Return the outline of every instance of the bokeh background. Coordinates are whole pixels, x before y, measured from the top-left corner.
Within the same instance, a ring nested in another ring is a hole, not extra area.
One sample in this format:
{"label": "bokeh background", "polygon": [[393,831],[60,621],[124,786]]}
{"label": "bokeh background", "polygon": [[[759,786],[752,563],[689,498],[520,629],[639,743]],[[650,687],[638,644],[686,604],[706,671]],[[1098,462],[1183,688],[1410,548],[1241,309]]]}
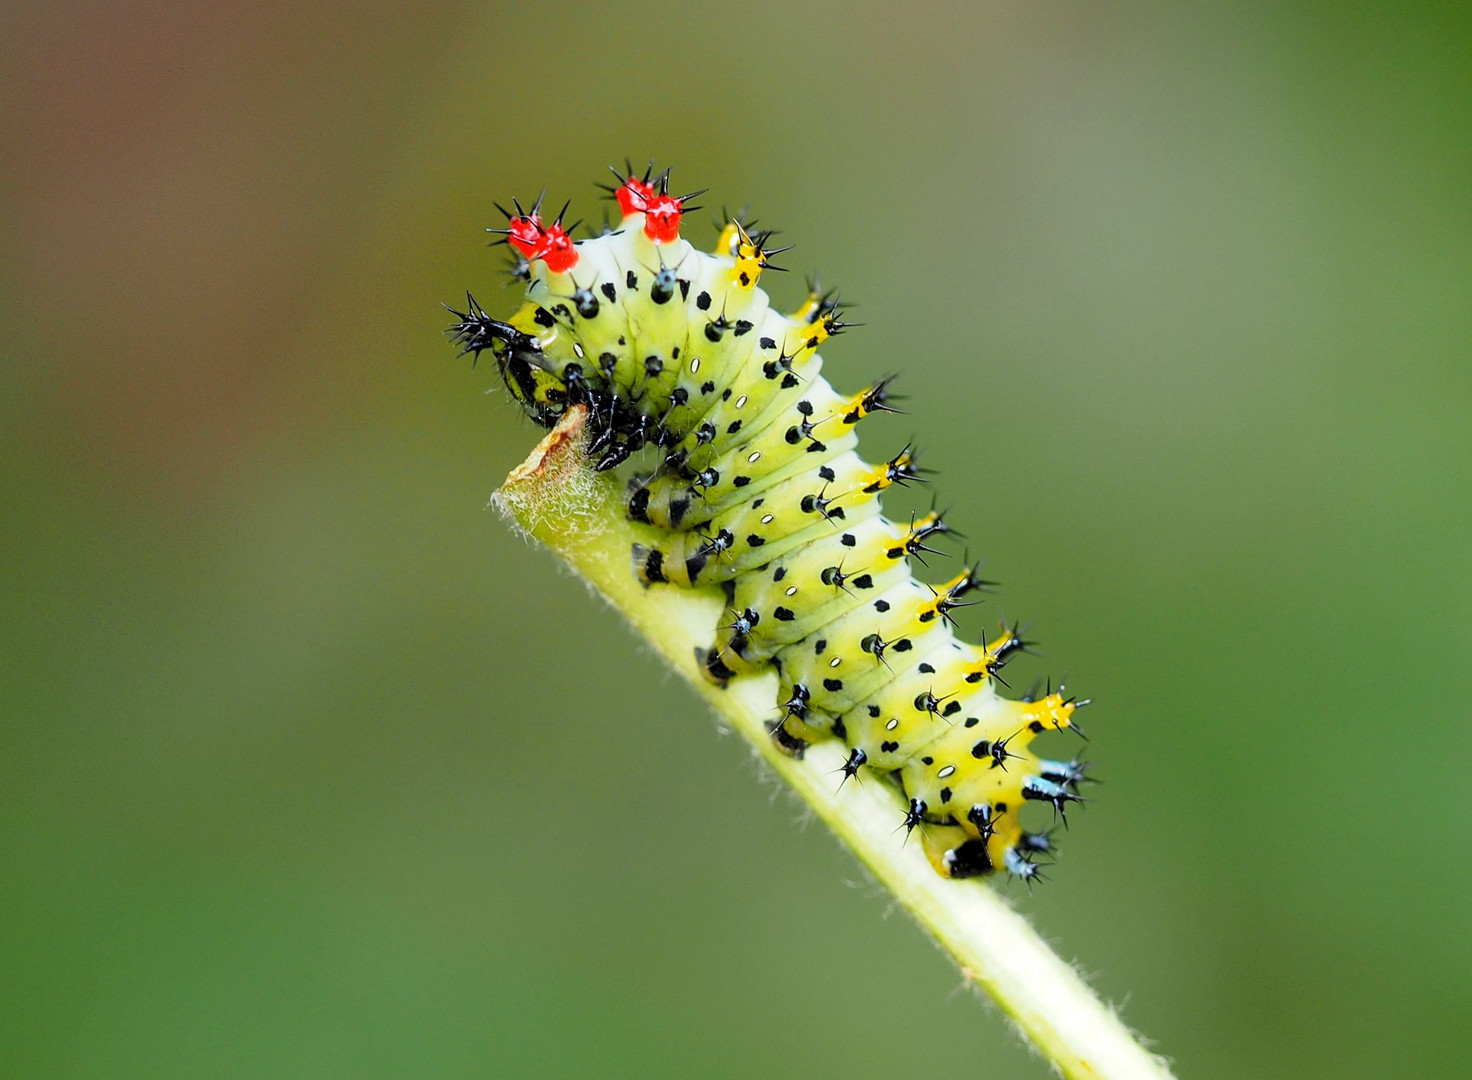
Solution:
{"label": "bokeh background", "polygon": [[[585,590],[484,510],[488,494],[537,437],[482,368],[456,361],[439,333],[466,286],[504,313],[491,201],[538,191],[596,220],[599,173],[626,154],[676,165],[675,181],[783,227],[793,271],[823,270],[868,323],[824,350],[841,386],[900,369],[911,412],[865,433],[876,454],[918,437],[956,522],[1007,589],[970,619],[1029,618],[1048,656],[1017,663],[1019,678],[1060,674],[1099,703],[1088,715],[1101,799],[1076,817],[1051,883],[1017,901],[1188,1077],[1467,1075],[1472,955],[1467,795],[1472,497],[1472,27],[1466,6],[643,3],[638,5],[10,4],[0,16],[0,437],[4,448],[0,761],[0,1073],[8,1077],[891,1077],[916,1071],[1019,1079],[1048,1073],[915,929]],[[802,291],[796,272],[772,286],[789,303]]]}

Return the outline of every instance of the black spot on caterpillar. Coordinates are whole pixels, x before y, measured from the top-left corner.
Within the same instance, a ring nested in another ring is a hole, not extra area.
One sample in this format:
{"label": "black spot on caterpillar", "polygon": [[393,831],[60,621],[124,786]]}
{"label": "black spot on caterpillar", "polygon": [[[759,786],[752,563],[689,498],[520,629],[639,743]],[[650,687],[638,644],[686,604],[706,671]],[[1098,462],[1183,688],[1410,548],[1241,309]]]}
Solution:
{"label": "black spot on caterpillar", "polygon": [[1001,668],[1027,645],[1015,626],[976,646],[957,640],[951,614],[987,583],[971,567],[934,586],[917,580],[912,569],[949,530],[934,511],[900,526],[883,516],[879,497],[887,488],[925,479],[908,447],[876,467],[858,457],[855,426],[869,416],[893,411],[887,378],[847,396],[826,381],[817,348],[847,328],[836,294],[814,290],[791,316],[774,311],[758,280],[779,251],[737,219],[726,222],[712,253],[696,251],[678,233],[687,198],[668,194],[669,173],[639,177],[630,172],[612,192],[624,215],[619,226],[574,244],[561,224],[517,206],[500,232],[525,260],[526,302],[508,321],[493,319],[470,297],[448,332],[463,354],[490,351],[510,393],[537,423],[550,427],[574,404],[587,407],[591,464],[604,471],[645,450],[654,466],[631,480],[628,514],[663,533],[656,545],[635,547],[629,572],[655,587],[724,586],[728,610],[699,659],[706,677],[721,684],[747,673],[776,669],[780,685],[769,730],[778,748],[795,755],[817,740],[840,739],[850,748],[844,780],[863,769],[897,775],[908,807],[899,825],[919,833],[936,871],[959,878],[1004,870],[1030,883],[1039,876],[1036,855],[1054,850],[1049,835],[1024,831],[1018,812],[1027,801],[1045,803],[1061,818],[1087,778],[1082,763],[1038,758],[1029,746],[1037,732],[1077,728],[1073,713],[1084,704],[1052,689],[1011,701],[998,694]]}

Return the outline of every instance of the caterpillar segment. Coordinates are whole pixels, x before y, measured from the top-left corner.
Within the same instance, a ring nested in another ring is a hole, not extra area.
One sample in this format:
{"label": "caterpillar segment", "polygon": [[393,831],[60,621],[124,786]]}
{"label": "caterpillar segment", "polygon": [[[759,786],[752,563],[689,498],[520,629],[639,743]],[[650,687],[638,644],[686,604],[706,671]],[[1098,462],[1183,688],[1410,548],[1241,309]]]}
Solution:
{"label": "caterpillar segment", "polygon": [[652,465],[629,478],[628,514],[660,531],[658,542],[634,546],[631,571],[650,587],[722,587],[728,609],[704,654],[703,671],[715,683],[773,668],[780,684],[769,728],[778,747],[797,755],[811,742],[838,738],[849,748],[841,780],[868,774],[896,780],[905,795],[904,830],[916,831],[936,872],[955,878],[1002,872],[1031,883],[1055,848],[1053,834],[1025,829],[1021,812],[1030,801],[1045,804],[1061,822],[1087,780],[1085,763],[1036,757],[1029,745],[1039,733],[1078,729],[1073,714],[1085,704],[1057,691],[1003,698],[1002,668],[1029,645],[1014,626],[975,646],[957,638],[953,613],[990,585],[971,567],[932,585],[913,574],[950,530],[938,512],[897,524],[884,517],[879,499],[886,489],[924,479],[909,446],[877,466],[857,454],[857,425],[869,416],[896,411],[888,377],[854,394],[839,393],[823,376],[819,348],[846,328],[838,298],[815,284],[791,316],[775,311],[759,282],[780,250],[739,215],[726,220],[712,253],[696,250],[679,233],[690,196],[669,195],[669,171],[656,175],[652,166],[641,175],[629,167],[608,190],[623,217],[617,226],[575,241],[557,218],[544,223],[541,198],[527,211],[517,202],[500,234],[517,254],[516,278],[526,282],[525,301],[506,321],[493,319],[471,296],[448,332],[465,355],[490,351],[510,394],[538,423],[550,427],[574,403],[589,408],[594,467],[610,470],[647,447]]}

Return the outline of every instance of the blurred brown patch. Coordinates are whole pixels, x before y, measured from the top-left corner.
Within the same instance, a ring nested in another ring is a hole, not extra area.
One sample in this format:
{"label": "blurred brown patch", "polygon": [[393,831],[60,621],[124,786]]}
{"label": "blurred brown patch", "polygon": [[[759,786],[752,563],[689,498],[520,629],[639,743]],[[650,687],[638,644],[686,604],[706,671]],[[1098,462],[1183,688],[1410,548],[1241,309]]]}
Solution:
{"label": "blurred brown patch", "polygon": [[374,189],[374,159],[401,129],[384,99],[401,97],[404,82],[443,29],[434,11],[284,4],[233,6],[199,3],[102,6],[81,14],[61,5],[21,14],[0,79],[6,118],[0,128],[0,155],[7,163],[19,287],[12,303],[42,357],[31,362],[39,398],[29,413],[38,435],[60,452],[77,449],[104,471],[142,469],[141,482],[189,487],[218,468],[255,429],[271,429],[276,411],[291,407],[289,355],[314,310],[328,304],[353,237],[354,211]]}

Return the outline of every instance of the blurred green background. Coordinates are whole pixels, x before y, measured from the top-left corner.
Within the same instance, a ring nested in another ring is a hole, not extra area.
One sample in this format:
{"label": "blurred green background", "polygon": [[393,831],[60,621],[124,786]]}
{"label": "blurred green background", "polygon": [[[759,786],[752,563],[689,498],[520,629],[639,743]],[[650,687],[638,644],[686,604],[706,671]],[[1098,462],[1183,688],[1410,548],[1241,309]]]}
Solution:
{"label": "blurred green background", "polygon": [[[968,622],[1030,618],[1048,657],[1018,663],[1020,678],[1059,673],[1099,703],[1088,716],[1101,799],[1076,817],[1051,882],[1018,903],[1190,1077],[1467,1075],[1472,965],[1467,789],[1472,497],[1472,27],[1466,6],[1028,4],[378,6],[13,4],[0,17],[0,323],[5,556],[0,565],[0,1075],[19,1077],[742,1077],[1047,1076],[1047,1070],[840,851],[581,586],[483,510],[488,495],[538,436],[481,370],[451,359],[440,305],[470,288],[497,313],[511,310],[483,233],[498,200],[539,190],[597,219],[594,180],[626,154],[676,165],[675,181],[783,228],[793,271],[823,270],[868,324],[824,350],[841,387],[896,368],[911,412],[866,433],[876,455],[917,436],[958,525],[1007,589]],[[568,632],[603,643],[593,656],[559,646]],[[577,800],[546,802],[548,770]],[[796,272],[773,287],[789,303],[802,291]]]}

